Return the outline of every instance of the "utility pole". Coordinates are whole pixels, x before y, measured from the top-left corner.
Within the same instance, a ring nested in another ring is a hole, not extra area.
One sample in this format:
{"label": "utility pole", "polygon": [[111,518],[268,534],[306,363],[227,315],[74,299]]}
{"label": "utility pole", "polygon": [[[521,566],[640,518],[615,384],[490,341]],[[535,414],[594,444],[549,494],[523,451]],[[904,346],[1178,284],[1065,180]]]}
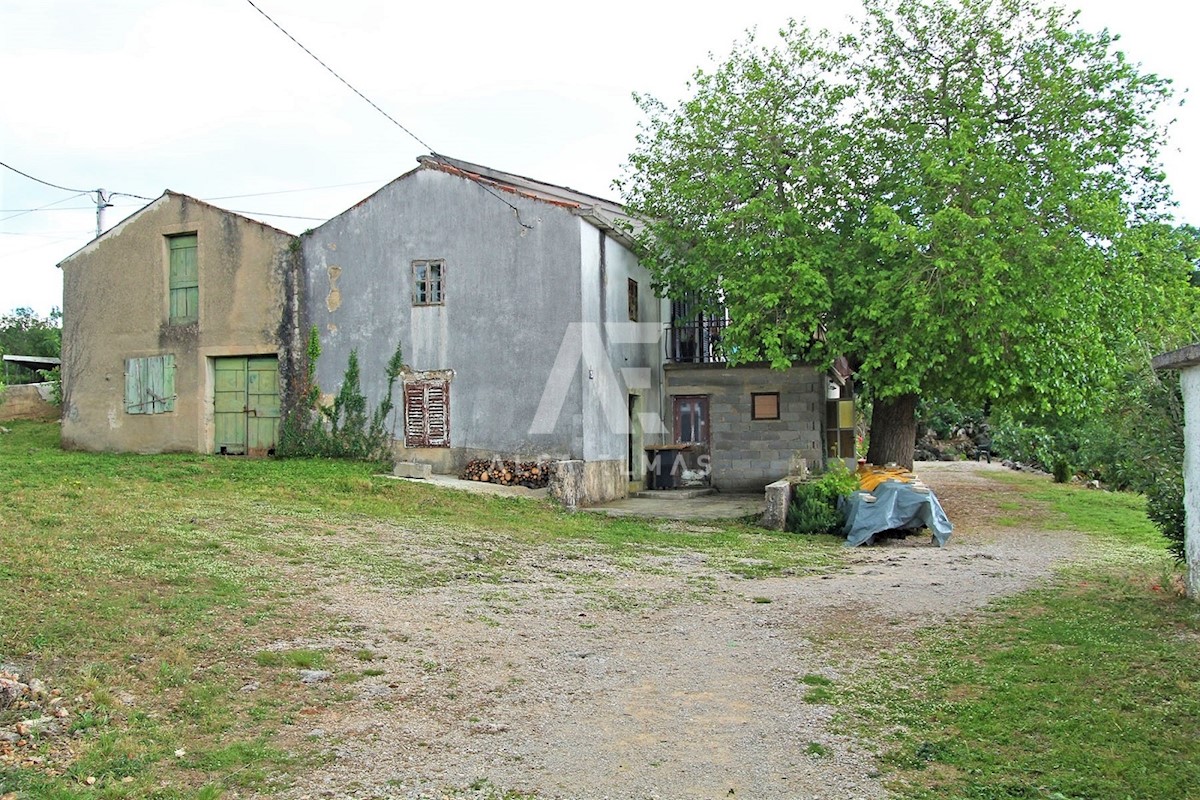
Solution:
{"label": "utility pole", "polygon": [[96,237],[98,238],[104,231],[104,209],[113,206],[109,201],[111,195],[106,195],[102,188],[95,190],[96,198]]}

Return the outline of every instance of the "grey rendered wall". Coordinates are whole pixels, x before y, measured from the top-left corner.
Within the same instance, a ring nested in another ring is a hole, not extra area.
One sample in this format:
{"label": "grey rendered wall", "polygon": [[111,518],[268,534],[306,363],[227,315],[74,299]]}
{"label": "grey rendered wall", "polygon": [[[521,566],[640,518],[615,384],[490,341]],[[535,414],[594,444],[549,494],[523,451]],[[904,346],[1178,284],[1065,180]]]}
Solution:
{"label": "grey rendered wall", "polygon": [[[470,180],[431,169],[419,169],[400,178],[304,237],[308,323],[318,325],[323,351],[316,374],[324,393],[337,392],[352,348],[358,351],[365,393],[373,406],[381,401],[385,386],[385,366],[398,341],[403,345],[405,361],[414,371],[450,370],[450,452],[437,453],[440,469],[454,469],[467,458],[481,455],[582,457],[581,385],[576,375],[549,404],[562,412],[550,414],[549,433],[530,432],[564,338],[578,333],[580,300],[579,220],[566,209],[511,194],[502,195],[520,214]],[[411,262],[415,259],[445,259],[444,306],[412,306]],[[402,441],[402,425],[393,429]],[[393,400],[402,408],[399,391]]]}
{"label": "grey rendered wall", "polygon": [[[660,304],[651,291],[649,273],[629,250],[611,237],[581,220],[582,309],[586,369],[583,382],[584,486],[590,503],[626,496],[630,486],[644,482],[645,463],[643,444],[661,441],[661,329]],[[628,280],[632,278],[638,283],[638,319],[630,320]],[[629,403],[631,395],[636,397],[638,419],[630,420]]]}
{"label": "grey rendered wall", "polygon": [[[581,264],[583,272],[583,303],[581,314],[587,328],[600,338],[598,356],[606,362],[586,377],[583,401],[584,457],[587,461],[627,460],[629,427],[628,395],[638,395],[646,429],[645,442],[661,441],[661,327],[660,304],[651,289],[651,275],[627,248],[581,219]],[[632,324],[628,311],[628,282],[630,278],[638,282],[639,297],[637,325]]]}
{"label": "grey rendered wall", "polygon": [[[711,484],[723,491],[762,491],[765,486],[785,476],[788,472],[793,455],[804,456],[813,467],[823,464],[822,417],[824,406],[824,376],[811,367],[796,367],[781,371],[763,367],[733,367],[681,364],[671,364],[665,368],[668,409],[673,395],[707,395],[709,400],[712,467]],[[751,420],[751,392],[780,392],[780,420]]]}

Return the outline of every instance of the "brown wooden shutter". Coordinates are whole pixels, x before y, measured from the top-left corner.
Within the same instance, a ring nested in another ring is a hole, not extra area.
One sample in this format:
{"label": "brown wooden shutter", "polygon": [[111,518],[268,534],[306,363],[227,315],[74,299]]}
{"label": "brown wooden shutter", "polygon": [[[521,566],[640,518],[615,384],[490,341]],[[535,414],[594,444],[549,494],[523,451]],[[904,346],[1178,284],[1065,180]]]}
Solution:
{"label": "brown wooden shutter", "polygon": [[405,382],[404,396],[405,443],[407,447],[450,447],[449,421],[449,383],[446,379]]}
{"label": "brown wooden shutter", "polygon": [[405,412],[405,443],[407,447],[428,447],[425,425],[425,399],[424,384],[420,382],[413,382],[404,384]]}
{"label": "brown wooden shutter", "polygon": [[428,446],[433,447],[449,447],[449,413],[448,382],[444,380],[429,382],[426,386],[426,426]]}

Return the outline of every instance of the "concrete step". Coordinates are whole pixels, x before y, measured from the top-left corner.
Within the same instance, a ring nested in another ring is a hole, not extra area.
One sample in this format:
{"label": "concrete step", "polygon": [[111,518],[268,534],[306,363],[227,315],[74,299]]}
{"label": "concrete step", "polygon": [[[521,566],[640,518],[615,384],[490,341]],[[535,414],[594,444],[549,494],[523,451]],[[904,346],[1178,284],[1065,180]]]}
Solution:
{"label": "concrete step", "polygon": [[716,490],[711,487],[687,487],[683,488],[664,490],[642,490],[631,493],[629,497],[644,499],[662,499],[685,500],[715,494]]}

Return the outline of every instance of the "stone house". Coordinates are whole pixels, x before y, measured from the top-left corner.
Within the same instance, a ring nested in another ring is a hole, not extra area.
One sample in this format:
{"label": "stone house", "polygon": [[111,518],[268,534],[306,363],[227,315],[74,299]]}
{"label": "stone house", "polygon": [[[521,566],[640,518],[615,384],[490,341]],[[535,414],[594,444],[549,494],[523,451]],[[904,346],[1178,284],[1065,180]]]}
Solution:
{"label": "stone house", "polygon": [[723,490],[754,491],[788,473],[798,456],[817,466],[828,456],[853,455],[853,408],[827,373],[806,366],[778,372],[763,365],[728,367],[717,344],[724,321],[700,318],[655,294],[649,272],[638,262],[630,233],[637,224],[619,204],[563,187],[441,156],[427,156],[412,170],[300,238],[170,191],[64,261],[64,446],[101,450],[269,453],[277,435],[279,412],[311,326],[317,328],[322,347],[315,380],[330,395],[339,389],[351,350],[358,352],[364,392],[373,406],[383,399],[386,363],[399,343],[406,365],[392,423],[398,457],[452,473],[474,458],[540,458],[576,462],[583,503],[602,502],[646,485],[648,473],[683,473]]}
{"label": "stone house", "polygon": [[357,349],[365,375],[379,375],[398,341],[412,370],[405,377],[402,424],[396,429],[401,458],[433,464],[435,471],[454,472],[471,458],[538,456],[583,462],[585,499],[595,503],[643,486],[657,459],[678,475],[685,470],[722,490],[757,491],[788,472],[797,456],[822,464],[830,440],[832,455],[853,455],[853,412],[833,407],[833,433],[826,431],[828,377],[808,366],[778,372],[765,366],[727,367],[716,345],[723,322],[689,318],[681,305],[656,297],[648,271],[638,263],[629,234],[636,223],[619,204],[559,186],[441,156],[428,156],[413,170],[303,237],[306,321],[318,327],[324,350],[317,377],[322,387],[336,387],[351,349]]}
{"label": "stone house", "polygon": [[[660,307],[652,291],[650,275],[633,254],[622,207],[614,203],[557,186],[439,156],[419,158],[419,166],[303,237],[306,323],[318,327],[322,345],[317,382],[331,392],[339,383],[351,350],[357,351],[364,376],[380,376],[398,341],[408,366],[395,432],[400,459],[430,463],[438,472],[455,472],[471,459],[497,456],[582,461],[584,497],[594,501],[625,495],[630,480],[640,481],[643,471],[642,444],[654,433],[661,402]],[[382,400],[383,381],[363,384],[372,405]]]}
{"label": "stone house", "polygon": [[286,375],[285,342],[290,339],[288,298],[295,295],[295,236],[178,193],[169,191],[59,263],[64,277],[62,360],[62,446],[97,451],[267,454],[274,448],[280,414],[280,379]]}

